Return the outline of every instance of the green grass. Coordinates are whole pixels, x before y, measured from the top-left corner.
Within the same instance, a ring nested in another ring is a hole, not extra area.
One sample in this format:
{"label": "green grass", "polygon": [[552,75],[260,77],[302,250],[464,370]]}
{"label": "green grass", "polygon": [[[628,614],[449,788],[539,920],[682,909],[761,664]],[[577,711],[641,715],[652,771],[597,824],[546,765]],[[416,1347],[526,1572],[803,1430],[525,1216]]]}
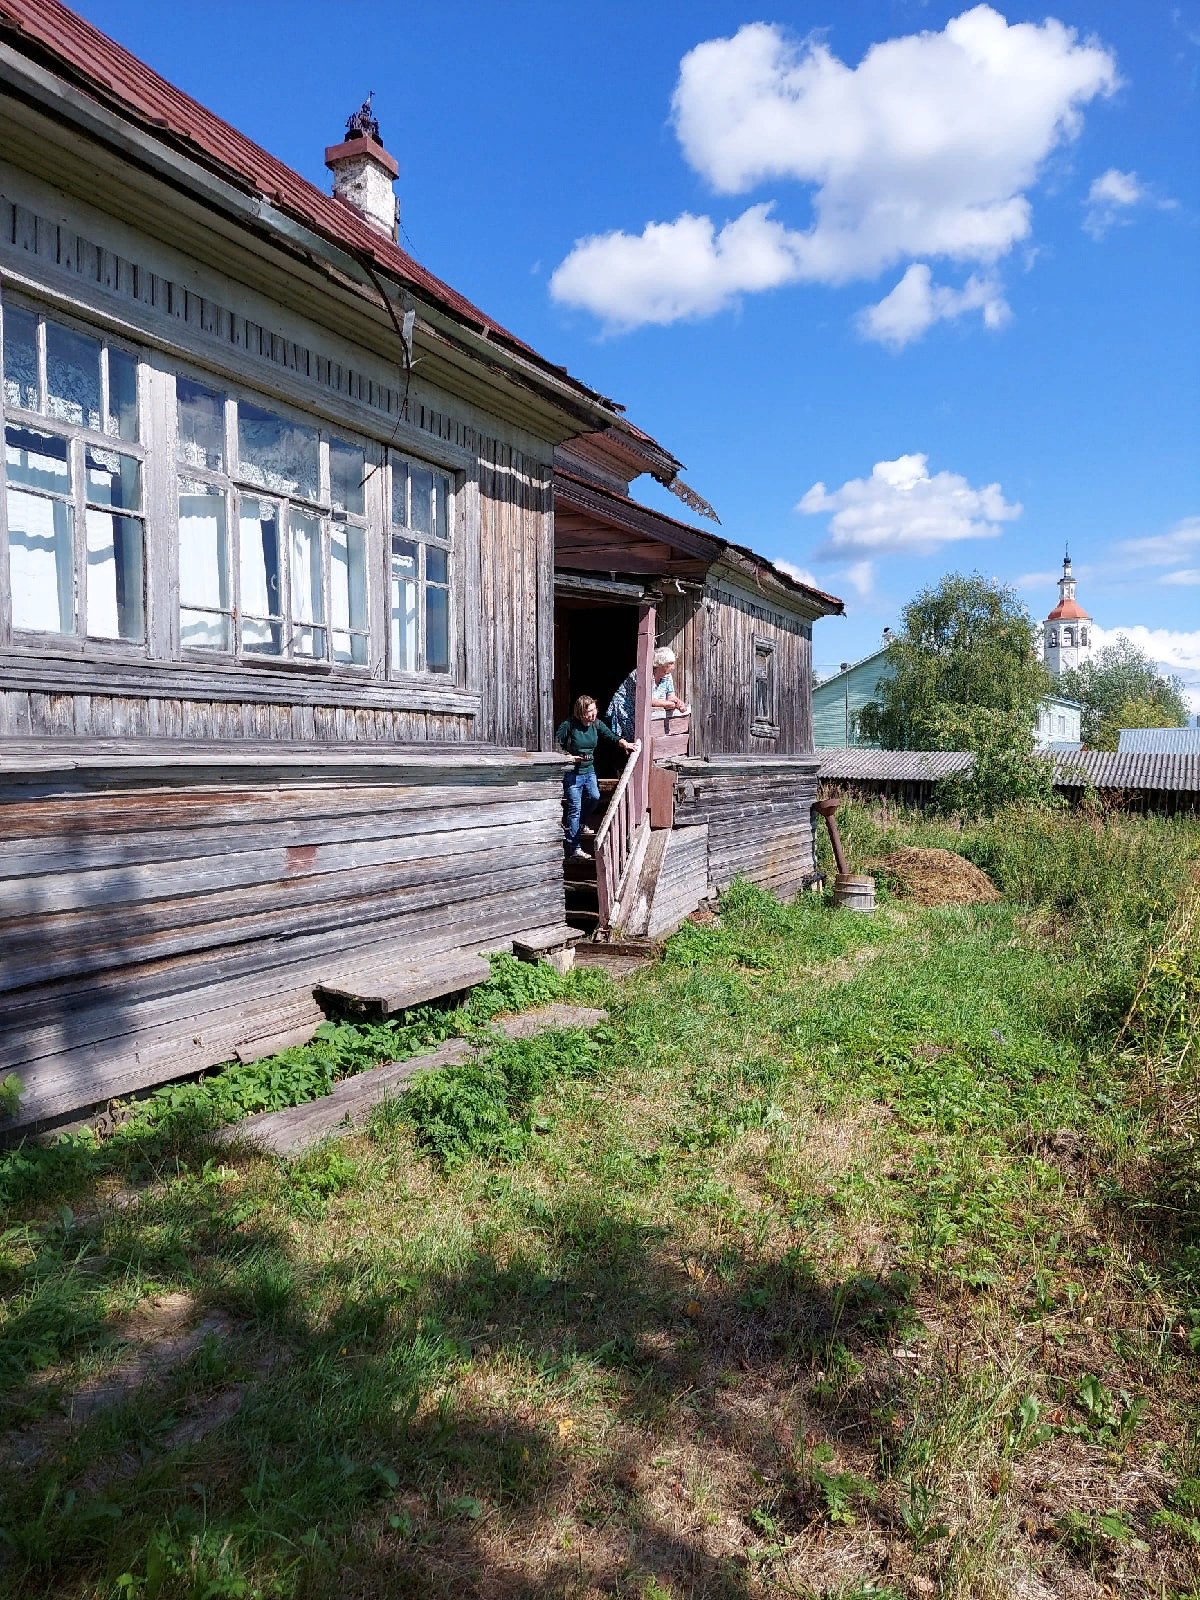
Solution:
{"label": "green grass", "polygon": [[[905,842],[955,844],[994,874],[1006,898],[986,907],[931,911],[889,899],[873,919],[834,910],[812,895],[787,908],[740,884],[725,897],[720,927],[681,929],[658,963],[622,984],[503,963],[460,1013],[424,1012],[396,1028],[333,1030],[312,1047],[151,1100],[104,1144],[79,1140],[4,1157],[0,1256],[0,1592],[18,1597],[431,1596],[995,1597],[1029,1574],[1052,1592],[1184,1597],[1198,1582],[1200,1255],[1187,1119],[1195,1019],[1194,948],[1178,905],[1200,851],[1195,825],[1024,815],[958,831],[916,820],[887,826],[856,811],[845,828],[856,860]],[[456,1032],[485,1044],[475,1061],[427,1075],[357,1135],[289,1162],[211,1146],[215,1120],[311,1095],[341,1073],[426,1048]],[[71,1425],[62,1408],[170,1337],[160,1320],[172,1306],[211,1335]],[[492,1016],[566,994],[609,1006],[605,1025],[508,1043],[488,1030]]]}

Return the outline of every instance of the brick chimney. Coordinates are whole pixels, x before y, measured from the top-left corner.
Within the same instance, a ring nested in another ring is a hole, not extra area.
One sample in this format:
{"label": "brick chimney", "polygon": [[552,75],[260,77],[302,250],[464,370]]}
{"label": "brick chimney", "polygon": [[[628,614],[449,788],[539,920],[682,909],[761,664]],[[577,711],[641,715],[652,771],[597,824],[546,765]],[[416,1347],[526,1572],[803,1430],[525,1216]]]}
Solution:
{"label": "brick chimney", "polygon": [[373,92],[347,121],[344,141],[325,150],[325,162],[333,174],[333,192],[363,217],[376,230],[395,242],[398,230],[398,203],[392,187],[398,175],[398,164],[383,146],[378,123],[372,111]]}

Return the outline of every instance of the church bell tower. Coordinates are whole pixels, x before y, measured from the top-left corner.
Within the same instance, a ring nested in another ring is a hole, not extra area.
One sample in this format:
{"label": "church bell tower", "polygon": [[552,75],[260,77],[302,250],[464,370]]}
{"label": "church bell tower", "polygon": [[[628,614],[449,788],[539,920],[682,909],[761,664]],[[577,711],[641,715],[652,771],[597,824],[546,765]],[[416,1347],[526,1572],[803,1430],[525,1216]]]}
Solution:
{"label": "church bell tower", "polygon": [[1043,624],[1043,648],[1045,668],[1057,679],[1062,673],[1078,669],[1092,654],[1092,618],[1076,601],[1076,582],[1068,549],[1064,556],[1062,575],[1058,581],[1059,601]]}

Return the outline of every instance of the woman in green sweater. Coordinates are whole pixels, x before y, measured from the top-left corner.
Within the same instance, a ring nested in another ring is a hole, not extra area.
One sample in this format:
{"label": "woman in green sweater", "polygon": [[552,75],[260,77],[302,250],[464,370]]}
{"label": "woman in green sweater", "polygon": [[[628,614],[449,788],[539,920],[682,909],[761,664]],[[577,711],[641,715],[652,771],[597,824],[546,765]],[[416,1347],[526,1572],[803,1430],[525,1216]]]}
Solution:
{"label": "woman in green sweater", "polygon": [[564,774],[564,847],[567,859],[587,859],[580,843],[582,829],[599,803],[600,795],[594,767],[595,751],[600,738],[617,744],[628,753],[635,748],[634,744],[620,737],[605,723],[599,719],[597,703],[591,696],[583,695],[576,700],[571,717],[562,723],[556,732],[555,743],[575,762],[574,769]]}

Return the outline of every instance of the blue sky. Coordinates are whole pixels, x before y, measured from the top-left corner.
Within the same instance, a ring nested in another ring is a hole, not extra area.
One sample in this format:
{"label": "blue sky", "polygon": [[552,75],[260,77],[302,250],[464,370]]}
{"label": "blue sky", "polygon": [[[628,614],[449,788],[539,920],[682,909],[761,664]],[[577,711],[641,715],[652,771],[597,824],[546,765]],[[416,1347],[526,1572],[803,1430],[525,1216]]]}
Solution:
{"label": "blue sky", "polygon": [[[1064,543],[1070,543],[1083,602],[1103,631],[1127,631],[1188,683],[1200,712],[1200,2],[976,7],[890,0],[756,7],[725,3],[562,5],[561,0],[398,8],[381,0],[226,2],[174,9],[132,0],[81,0],[81,13],[312,180],[327,186],[322,150],[370,88],[387,146],[400,162],[402,241],[418,258],[531,343],[616,400],[687,465],[687,479],[716,506],[727,533],[846,597],[849,617],[819,625],[814,656],[827,666],[868,652],[911,594],[947,571],[976,569],[1017,584],[1035,616],[1049,610]],[[679,504],[644,479],[637,493],[675,514]]]}

